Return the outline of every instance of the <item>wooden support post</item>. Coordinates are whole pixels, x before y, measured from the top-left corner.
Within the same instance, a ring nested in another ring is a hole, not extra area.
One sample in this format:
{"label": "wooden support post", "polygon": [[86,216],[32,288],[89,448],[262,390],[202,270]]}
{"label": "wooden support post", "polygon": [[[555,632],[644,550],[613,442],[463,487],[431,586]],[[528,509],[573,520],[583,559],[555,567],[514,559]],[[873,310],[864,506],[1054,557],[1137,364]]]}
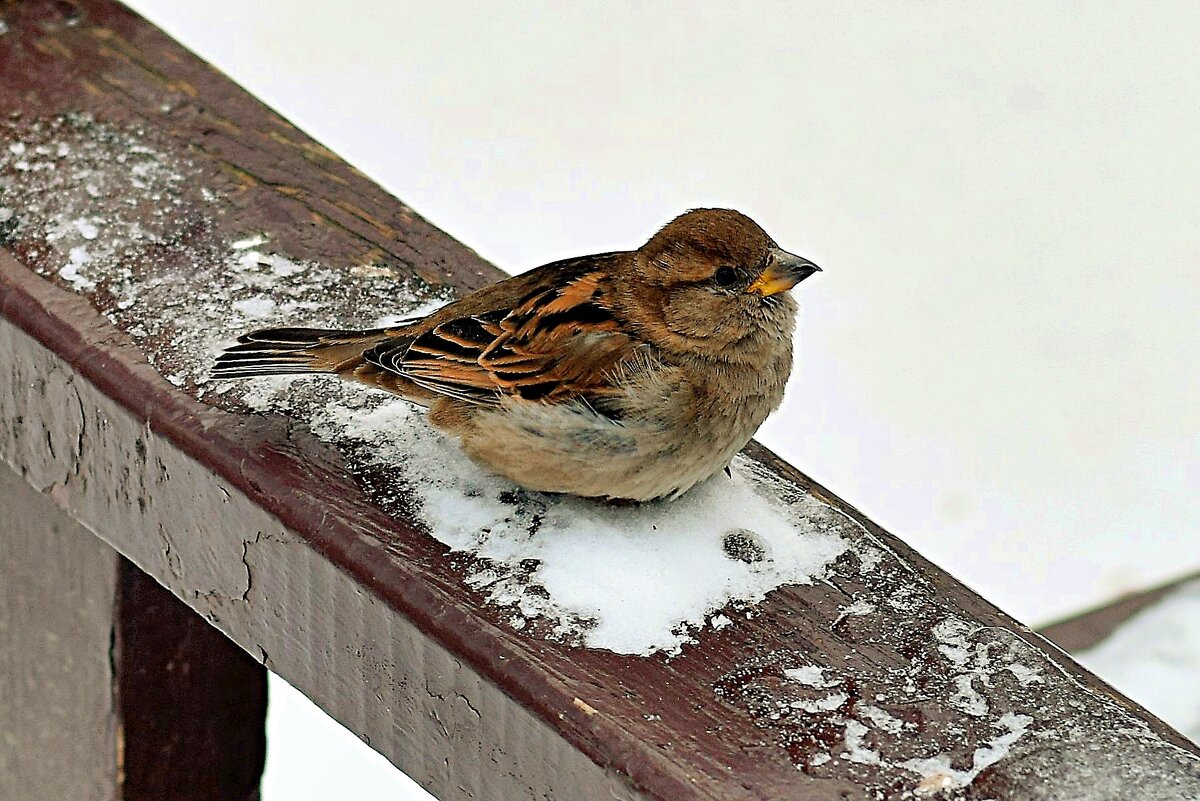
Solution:
{"label": "wooden support post", "polygon": [[122,801],[255,801],[265,759],[265,721],[267,702],[267,669],[128,560],[119,559],[113,660],[116,672],[115,691],[122,738]]}
{"label": "wooden support post", "polygon": [[29,798],[118,799],[118,741],[112,662],[114,601],[116,597],[120,556],[0,462],[0,565],[3,573],[0,577],[0,800],[11,801]]}
{"label": "wooden support post", "polygon": [[85,529],[5,465],[0,465],[0,496],[4,509],[0,547],[0,750],[0,799],[118,799],[122,801],[250,801],[255,800],[265,752],[266,670],[146,574]]}

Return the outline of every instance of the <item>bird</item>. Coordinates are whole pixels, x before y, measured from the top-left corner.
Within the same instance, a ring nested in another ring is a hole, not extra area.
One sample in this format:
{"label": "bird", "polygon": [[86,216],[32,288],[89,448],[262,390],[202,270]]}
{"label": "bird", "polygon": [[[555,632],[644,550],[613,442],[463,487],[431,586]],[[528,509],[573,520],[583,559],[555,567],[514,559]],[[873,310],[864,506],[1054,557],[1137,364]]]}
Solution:
{"label": "bird", "polygon": [[735,209],[693,209],[668,222],[636,250],[602,253],[552,262],[476,290],[424,316],[383,328],[354,330],[283,327],[247,332],[216,358],[213,379],[308,373],[331,374],[390,392],[425,408],[431,425],[458,438],[465,453],[485,468],[529,490],[629,503],[673,500],[728,466],[770,413],[780,405],[792,366],[793,336],[798,306],[788,290],[821,270],[809,260],[783,250],[757,223]]}

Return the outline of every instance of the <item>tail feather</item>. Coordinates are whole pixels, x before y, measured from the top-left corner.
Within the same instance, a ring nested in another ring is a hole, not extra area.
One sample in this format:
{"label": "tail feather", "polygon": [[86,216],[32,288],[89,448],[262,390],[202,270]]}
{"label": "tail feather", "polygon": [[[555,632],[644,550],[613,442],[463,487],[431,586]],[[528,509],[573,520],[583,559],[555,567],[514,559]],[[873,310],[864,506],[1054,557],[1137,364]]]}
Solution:
{"label": "tail feather", "polygon": [[362,353],[371,346],[390,337],[390,329],[350,330],[334,330],[310,328],[276,328],[256,331],[240,336],[237,344],[230,347],[217,357],[212,373],[212,378],[237,378],[304,373],[337,373],[352,369],[362,361]]}

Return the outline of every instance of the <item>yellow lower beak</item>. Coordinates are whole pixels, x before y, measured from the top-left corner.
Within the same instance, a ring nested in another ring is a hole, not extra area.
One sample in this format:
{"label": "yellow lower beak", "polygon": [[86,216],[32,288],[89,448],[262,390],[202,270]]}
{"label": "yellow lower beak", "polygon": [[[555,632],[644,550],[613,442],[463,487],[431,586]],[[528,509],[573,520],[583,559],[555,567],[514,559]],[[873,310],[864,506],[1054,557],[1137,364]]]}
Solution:
{"label": "yellow lower beak", "polygon": [[747,292],[754,292],[765,297],[790,289],[803,280],[821,270],[818,266],[807,260],[776,248],[772,248],[767,267],[747,288]]}

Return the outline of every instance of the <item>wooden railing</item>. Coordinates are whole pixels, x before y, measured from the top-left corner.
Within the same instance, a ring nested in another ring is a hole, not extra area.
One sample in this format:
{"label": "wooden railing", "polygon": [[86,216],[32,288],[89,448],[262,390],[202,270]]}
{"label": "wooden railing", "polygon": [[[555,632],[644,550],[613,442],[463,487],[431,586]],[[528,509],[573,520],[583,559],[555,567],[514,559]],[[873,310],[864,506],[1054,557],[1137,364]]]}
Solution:
{"label": "wooden railing", "polygon": [[[8,3],[0,36],[0,383],[0,548],[0,798],[253,798],[263,757],[264,665],[277,672],[441,799],[861,799],[934,797],[1012,799],[1194,799],[1200,796],[1198,748],[765,449],[752,443],[735,473],[743,497],[769,505],[802,542],[830,548],[808,572],[670,631],[672,642],[616,645],[582,623],[506,603],[481,577],[488,568],[526,601],[554,597],[514,566],[450,547],[422,483],[431,467],[398,458],[386,461],[332,422],[333,384],[250,391],[205,383],[202,368],[227,327],[285,306],[307,315],[364,313],[390,298],[407,307],[487,283],[499,273],[132,13],[106,0]],[[568,531],[580,507],[503,492],[493,500],[536,535],[546,524],[525,507],[542,503]],[[779,569],[779,559],[739,527],[725,543],[747,571]]]}
{"label": "wooden railing", "polygon": [[1163,601],[1200,578],[1200,574],[1190,574],[1163,585],[1123,595],[1098,607],[1043,626],[1039,630],[1042,635],[1069,652],[1077,653],[1098,645],[1137,615]]}

